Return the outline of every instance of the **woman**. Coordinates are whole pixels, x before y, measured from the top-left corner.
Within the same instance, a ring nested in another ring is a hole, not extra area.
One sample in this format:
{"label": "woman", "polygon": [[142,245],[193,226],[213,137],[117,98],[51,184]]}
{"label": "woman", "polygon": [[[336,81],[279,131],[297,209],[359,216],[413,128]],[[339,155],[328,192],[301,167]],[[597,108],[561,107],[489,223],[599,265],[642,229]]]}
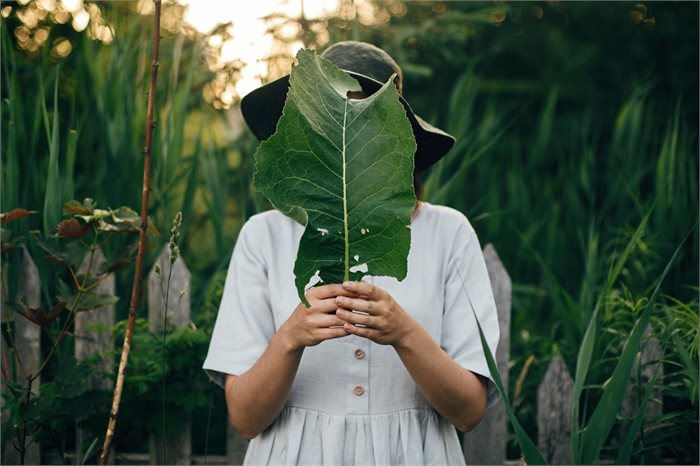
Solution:
{"label": "woman", "polygon": [[[401,282],[389,277],[368,277],[365,281],[319,286],[306,292],[309,308],[300,303],[294,285],[293,267],[303,227],[275,210],[253,216],[242,228],[231,261],[219,313],[204,367],[214,381],[224,387],[231,424],[245,437],[251,439],[245,462],[252,464],[465,464],[455,429],[470,431],[482,418],[493,391],[473,312],[477,315],[493,353],[499,337],[497,315],[483,256],[474,230],[462,214],[452,209],[418,202],[413,214],[407,277]],[[360,81],[366,94],[374,91],[395,72],[397,88],[402,91],[401,71],[389,54],[369,44],[343,41],[331,47],[322,55]],[[287,76],[246,95],[241,106],[246,122],[261,141],[271,135],[281,114],[288,83]],[[416,172],[426,169],[444,155],[455,142],[452,137],[418,118],[402,98],[418,145],[415,157]]]}

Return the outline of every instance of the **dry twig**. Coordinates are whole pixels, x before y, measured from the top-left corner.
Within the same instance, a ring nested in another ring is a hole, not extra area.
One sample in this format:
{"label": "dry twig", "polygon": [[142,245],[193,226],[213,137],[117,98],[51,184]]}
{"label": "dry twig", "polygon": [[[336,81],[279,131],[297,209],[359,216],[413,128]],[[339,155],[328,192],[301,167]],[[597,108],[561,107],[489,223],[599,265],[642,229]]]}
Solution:
{"label": "dry twig", "polygon": [[136,310],[139,298],[142,273],[142,266],[148,222],[148,204],[150,185],[151,156],[153,129],[155,125],[154,116],[155,96],[159,62],[161,0],[154,0],[155,5],[153,39],[151,79],[148,96],[147,107],[146,139],[143,151],[144,156],[141,215],[141,222],[133,283],[127,324],[110,414],[104,443],[99,460],[100,465],[105,465],[108,457],[112,441],[114,437],[119,408],[124,382],[125,373],[131,346],[131,342],[136,318]]}

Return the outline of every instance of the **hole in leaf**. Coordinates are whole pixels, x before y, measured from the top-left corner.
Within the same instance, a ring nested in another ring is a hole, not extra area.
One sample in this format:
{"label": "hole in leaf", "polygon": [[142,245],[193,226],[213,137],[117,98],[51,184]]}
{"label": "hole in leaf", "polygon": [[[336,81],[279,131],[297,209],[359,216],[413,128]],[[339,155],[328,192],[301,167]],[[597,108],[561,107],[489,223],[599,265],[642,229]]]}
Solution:
{"label": "hole in leaf", "polygon": [[365,92],[361,91],[349,91],[348,90],[347,95],[348,100],[360,100],[364,99],[368,96]]}
{"label": "hole in leaf", "polygon": [[367,263],[363,263],[349,268],[349,272],[354,273],[358,272],[365,273],[369,270],[368,269]]}
{"label": "hole in leaf", "polygon": [[319,283],[322,283],[323,281],[320,276],[320,270],[316,270],[315,274],[310,278],[308,283],[305,285],[304,290],[306,291]]}

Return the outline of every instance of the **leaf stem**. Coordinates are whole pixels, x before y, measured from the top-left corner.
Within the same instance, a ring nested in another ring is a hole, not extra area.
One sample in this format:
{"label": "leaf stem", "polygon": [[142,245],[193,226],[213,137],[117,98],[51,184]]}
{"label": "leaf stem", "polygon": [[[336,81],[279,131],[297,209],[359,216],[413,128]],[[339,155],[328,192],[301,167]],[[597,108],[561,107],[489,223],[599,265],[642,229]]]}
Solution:
{"label": "leaf stem", "polygon": [[343,118],[342,145],[342,165],[343,203],[343,214],[344,236],[344,251],[345,255],[344,260],[344,281],[349,281],[349,245],[348,222],[347,197],[346,166],[346,125],[348,104],[349,98],[346,97]]}

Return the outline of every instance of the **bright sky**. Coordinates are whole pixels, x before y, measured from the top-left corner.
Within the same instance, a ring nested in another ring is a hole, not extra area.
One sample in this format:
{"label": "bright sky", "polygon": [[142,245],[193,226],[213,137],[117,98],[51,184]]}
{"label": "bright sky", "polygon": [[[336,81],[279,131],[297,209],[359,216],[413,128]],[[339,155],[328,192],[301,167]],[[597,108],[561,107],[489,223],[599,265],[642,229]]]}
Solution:
{"label": "bright sky", "polygon": [[[184,20],[201,32],[208,32],[219,23],[233,21],[232,39],[223,45],[221,59],[225,61],[239,59],[247,65],[242,71],[241,79],[235,84],[238,95],[243,96],[259,86],[261,82],[259,77],[266,75],[266,65],[262,60],[271,50],[271,38],[265,34],[266,25],[260,18],[275,12],[285,13],[293,17],[299,17],[303,5],[305,16],[310,19],[318,17],[335,10],[339,0],[249,0],[243,1],[221,0],[183,0],[182,3],[188,4]],[[291,53],[295,54],[302,45],[300,42]]]}

